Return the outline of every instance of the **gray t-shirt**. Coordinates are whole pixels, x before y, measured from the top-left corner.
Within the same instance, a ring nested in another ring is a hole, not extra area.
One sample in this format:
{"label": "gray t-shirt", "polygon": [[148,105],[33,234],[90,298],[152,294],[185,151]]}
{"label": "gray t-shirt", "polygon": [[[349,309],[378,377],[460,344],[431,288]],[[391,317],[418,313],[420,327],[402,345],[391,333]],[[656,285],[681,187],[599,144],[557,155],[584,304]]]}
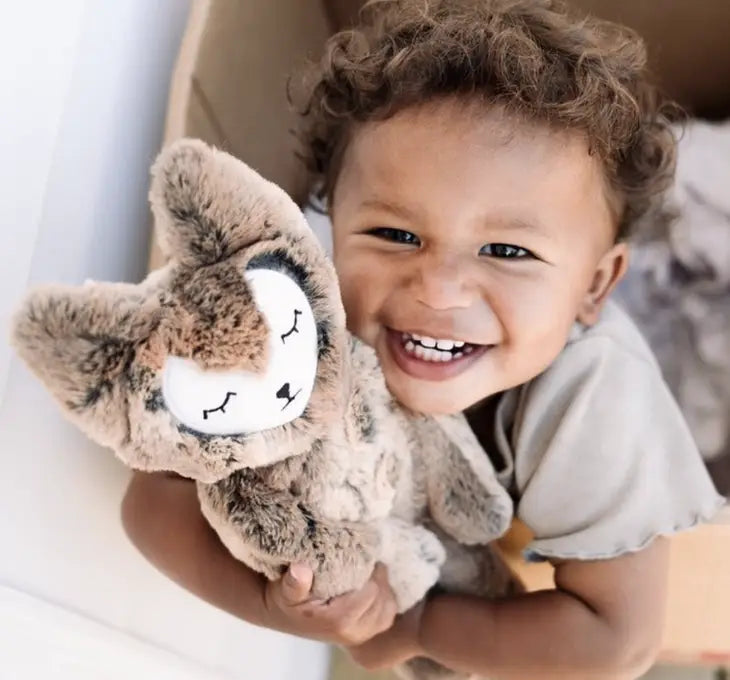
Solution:
{"label": "gray t-shirt", "polygon": [[564,350],[546,371],[528,383],[503,394],[496,410],[495,433],[500,481],[514,494],[517,515],[534,533],[534,540],[527,548],[528,559],[604,559],[639,550],[660,535],[670,535],[712,518],[726,501],[716,492],[690,433],[648,345],[627,315],[614,303],[607,304],[598,323],[591,327],[576,326]]}

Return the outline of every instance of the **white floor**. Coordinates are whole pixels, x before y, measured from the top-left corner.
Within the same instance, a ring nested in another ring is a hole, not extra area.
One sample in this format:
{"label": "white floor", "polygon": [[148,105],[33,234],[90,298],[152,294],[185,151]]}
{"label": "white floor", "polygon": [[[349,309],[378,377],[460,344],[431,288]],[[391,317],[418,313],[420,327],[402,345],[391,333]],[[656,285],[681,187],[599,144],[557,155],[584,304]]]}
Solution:
{"label": "white floor", "polygon": [[44,677],[59,680],[127,680],[131,678],[155,678],[159,680],[226,680],[226,676],[191,660],[155,646],[65,609],[0,586],[0,656],[3,660],[0,680],[39,680]]}
{"label": "white floor", "polygon": [[[313,654],[291,654],[290,644],[271,647],[283,657],[292,656],[291,663],[282,665],[280,659],[256,660],[256,653],[251,649],[251,663],[243,661],[235,671],[212,667],[194,658],[160,646],[75,612],[6,587],[0,584],[0,680],[128,680],[132,679],[179,680],[234,680],[238,678],[249,680],[322,679],[327,675],[328,650],[323,646]],[[240,635],[238,644],[244,648],[248,642]]]}

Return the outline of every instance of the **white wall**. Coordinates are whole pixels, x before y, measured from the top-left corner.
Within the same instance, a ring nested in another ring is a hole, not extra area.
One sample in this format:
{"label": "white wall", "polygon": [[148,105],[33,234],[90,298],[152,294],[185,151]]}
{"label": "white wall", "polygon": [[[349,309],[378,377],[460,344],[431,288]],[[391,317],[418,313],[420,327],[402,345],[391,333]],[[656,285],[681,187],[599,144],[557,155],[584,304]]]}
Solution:
{"label": "white wall", "polygon": [[146,200],[148,169],[161,141],[168,82],[190,0],[85,0],[0,2],[0,343],[0,679],[196,678],[235,677],[253,680],[315,680],[324,677],[327,658],[325,647],[253,628],[193,598],[154,571],[126,541],[117,516],[128,473],[108,452],[98,449],[63,421],[54,404],[12,355],[5,342],[9,313],[28,284],[39,281],[81,282],[84,278],[138,280],[145,269],[149,221]]}

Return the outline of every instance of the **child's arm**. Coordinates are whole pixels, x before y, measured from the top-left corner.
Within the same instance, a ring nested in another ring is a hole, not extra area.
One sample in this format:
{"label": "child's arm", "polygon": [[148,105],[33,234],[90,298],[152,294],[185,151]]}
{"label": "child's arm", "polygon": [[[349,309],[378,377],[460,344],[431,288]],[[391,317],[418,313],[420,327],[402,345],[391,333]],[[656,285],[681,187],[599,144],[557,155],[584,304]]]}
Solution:
{"label": "child's arm", "polygon": [[312,571],[301,566],[291,570],[280,580],[271,582],[232,557],[202,516],[194,483],[187,480],[162,474],[135,473],[123,501],[122,516],[125,531],[142,554],[167,576],[202,599],[250,623],[301,636],[344,645],[359,644],[391,626],[396,612],[395,598],[387,583],[387,575],[382,567],[377,568],[371,580],[359,591],[338,597],[326,603],[309,600],[312,581]]}
{"label": "child's arm", "polygon": [[668,562],[667,540],[659,539],[643,551],[611,560],[590,562],[570,561],[555,565],[556,590],[531,593],[495,602],[469,597],[439,595],[426,603],[416,622],[414,614],[398,620],[392,629],[351,651],[358,662],[370,669],[393,664],[416,655],[425,655],[449,667],[494,678],[528,680],[532,678],[569,680],[634,679],[647,670],[658,653],[662,630]]}

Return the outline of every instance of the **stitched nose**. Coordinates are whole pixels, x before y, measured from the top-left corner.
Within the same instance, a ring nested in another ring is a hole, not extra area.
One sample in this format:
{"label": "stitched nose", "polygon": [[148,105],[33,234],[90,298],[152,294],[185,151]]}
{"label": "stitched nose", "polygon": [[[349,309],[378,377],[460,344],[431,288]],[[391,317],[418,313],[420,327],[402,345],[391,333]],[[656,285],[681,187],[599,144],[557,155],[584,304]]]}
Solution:
{"label": "stitched nose", "polygon": [[282,399],[291,400],[290,391],[290,383],[287,382],[277,391],[276,396],[277,398]]}

